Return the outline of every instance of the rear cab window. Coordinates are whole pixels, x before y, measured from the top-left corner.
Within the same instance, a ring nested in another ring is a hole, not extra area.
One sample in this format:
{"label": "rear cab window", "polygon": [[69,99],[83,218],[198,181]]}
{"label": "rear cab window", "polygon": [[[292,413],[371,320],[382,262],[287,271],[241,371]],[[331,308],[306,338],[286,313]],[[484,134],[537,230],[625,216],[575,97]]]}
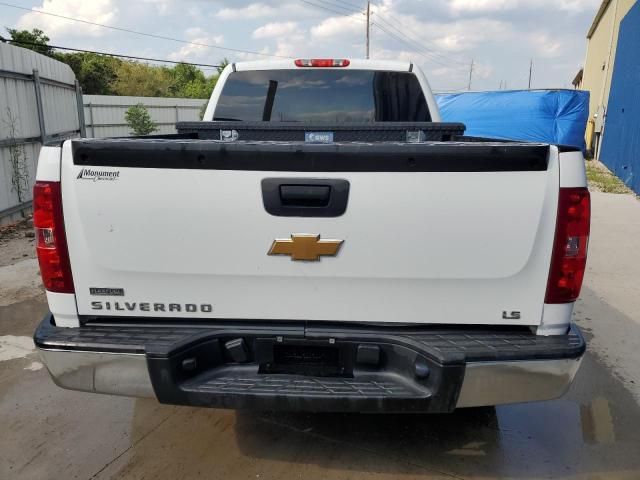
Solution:
{"label": "rear cab window", "polygon": [[408,72],[330,69],[303,69],[291,70],[238,71],[229,74],[215,108],[214,120],[294,122],[325,122],[338,123],[361,122],[422,122],[431,121],[431,116],[420,84],[415,74]]}

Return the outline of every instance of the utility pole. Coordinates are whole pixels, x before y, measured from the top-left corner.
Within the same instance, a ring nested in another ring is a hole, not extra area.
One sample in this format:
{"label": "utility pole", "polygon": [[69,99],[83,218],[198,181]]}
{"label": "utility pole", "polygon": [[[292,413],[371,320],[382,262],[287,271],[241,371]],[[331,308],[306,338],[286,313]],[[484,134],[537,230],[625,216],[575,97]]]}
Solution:
{"label": "utility pole", "polygon": [[472,75],[474,66],[474,61],[472,58],[471,62],[469,75],[468,90],[471,90],[472,79]]}
{"label": "utility pole", "polygon": [[531,58],[530,65],[529,74],[528,89],[531,89],[532,71],[533,60]]}
{"label": "utility pole", "polygon": [[368,59],[370,58],[370,0],[367,1],[366,18],[366,54],[365,58]]}

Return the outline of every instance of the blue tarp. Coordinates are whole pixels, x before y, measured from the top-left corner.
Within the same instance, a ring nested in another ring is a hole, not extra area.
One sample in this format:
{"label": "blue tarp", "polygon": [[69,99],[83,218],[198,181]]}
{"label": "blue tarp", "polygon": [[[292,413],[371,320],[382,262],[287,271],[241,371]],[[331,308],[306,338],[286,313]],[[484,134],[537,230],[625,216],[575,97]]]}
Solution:
{"label": "blue tarp", "polygon": [[585,150],[584,136],[588,114],[589,92],[573,90],[516,90],[510,91],[475,92],[435,95],[443,121],[461,122],[467,125],[466,135],[540,142],[575,146]]}
{"label": "blue tarp", "polygon": [[640,64],[638,60],[638,45],[640,45],[640,3],[636,3],[627,14],[621,22],[611,87],[607,110],[601,150],[598,158],[628,186],[640,195]]}

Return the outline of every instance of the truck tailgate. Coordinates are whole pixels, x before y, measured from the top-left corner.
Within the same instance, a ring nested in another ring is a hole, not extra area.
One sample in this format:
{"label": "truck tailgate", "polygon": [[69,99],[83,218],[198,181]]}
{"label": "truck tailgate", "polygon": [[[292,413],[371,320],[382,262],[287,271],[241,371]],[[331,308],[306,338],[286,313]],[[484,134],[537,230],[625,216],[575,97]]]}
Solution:
{"label": "truck tailgate", "polygon": [[[538,325],[541,320],[555,227],[559,181],[557,148],[545,145],[460,142],[313,145],[301,143],[247,142],[228,143],[202,140],[116,139],[69,141],[64,143],[61,175],[65,223],[79,315],[190,319],[259,319],[456,324]],[[302,216],[276,216],[264,209],[263,179],[272,179],[279,184],[349,182],[345,213],[338,216],[319,216],[310,209]],[[321,239],[343,240],[335,256],[321,256],[319,261],[293,261],[290,255],[267,255],[275,239],[288,239],[297,234],[319,235]]]}

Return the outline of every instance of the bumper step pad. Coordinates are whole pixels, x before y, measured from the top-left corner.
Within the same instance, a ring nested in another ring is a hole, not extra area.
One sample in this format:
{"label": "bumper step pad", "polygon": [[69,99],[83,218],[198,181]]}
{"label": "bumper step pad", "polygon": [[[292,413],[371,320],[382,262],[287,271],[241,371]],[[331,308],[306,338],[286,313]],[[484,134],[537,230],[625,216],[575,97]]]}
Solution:
{"label": "bumper step pad", "polygon": [[428,394],[392,376],[379,376],[368,379],[357,380],[348,378],[315,378],[298,375],[242,375],[230,376],[226,374],[214,376],[205,380],[199,379],[184,384],[183,388],[188,391],[192,388],[199,391],[205,391],[216,394],[241,394],[252,393],[282,395],[303,395],[329,397],[369,398],[376,397],[425,398]]}
{"label": "bumper step pad", "polygon": [[[182,384],[181,390],[186,393],[190,403],[201,406],[272,410],[311,411],[408,412],[417,412],[429,410],[433,394],[428,388],[409,381],[398,375],[384,373],[355,378],[321,378],[282,374],[273,375],[257,373],[257,369],[251,368],[236,367],[205,378],[198,377]],[[246,370],[239,374],[234,374],[233,370]]]}

